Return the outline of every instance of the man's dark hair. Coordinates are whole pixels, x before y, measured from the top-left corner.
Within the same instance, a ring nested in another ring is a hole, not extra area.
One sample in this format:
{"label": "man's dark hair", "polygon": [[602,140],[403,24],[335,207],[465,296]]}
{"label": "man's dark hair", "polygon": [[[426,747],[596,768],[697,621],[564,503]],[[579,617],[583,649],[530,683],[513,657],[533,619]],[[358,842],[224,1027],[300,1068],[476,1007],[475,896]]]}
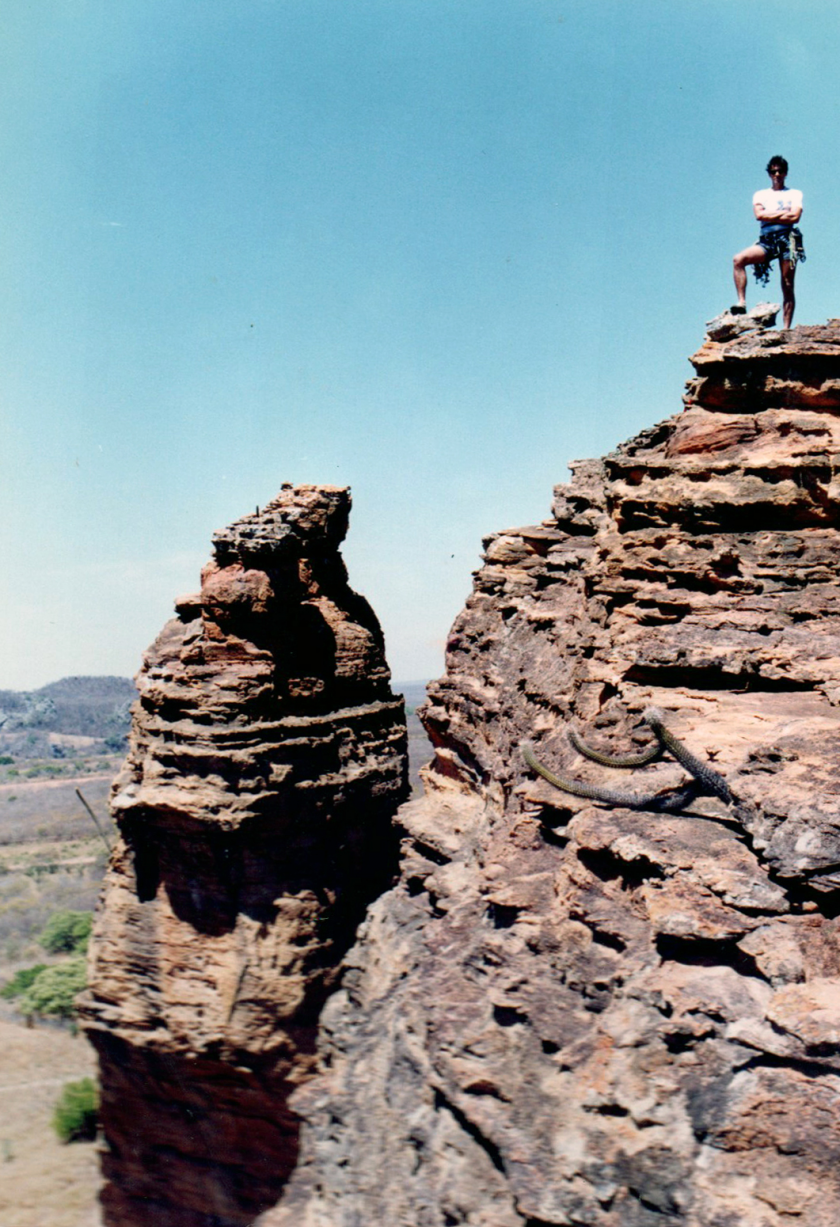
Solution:
{"label": "man's dark hair", "polygon": [[775,156],[771,158],[766,167],[767,173],[771,173],[771,168],[778,167],[784,176],[788,174],[788,161],[783,157],[779,156]]}

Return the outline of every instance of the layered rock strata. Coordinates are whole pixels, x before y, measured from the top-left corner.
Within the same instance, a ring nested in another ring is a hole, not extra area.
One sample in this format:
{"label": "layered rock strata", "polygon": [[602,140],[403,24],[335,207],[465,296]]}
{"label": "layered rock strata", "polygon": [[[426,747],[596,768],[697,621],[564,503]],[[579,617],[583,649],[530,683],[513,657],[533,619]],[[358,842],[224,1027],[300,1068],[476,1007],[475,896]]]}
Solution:
{"label": "layered rock strata", "polygon": [[127,760],[112,789],[112,810],[119,829],[92,944],[89,991],[82,1008],[84,1029],[99,1053],[105,1155],[104,1221],[111,1227],[235,1227],[274,1203],[296,1158],[298,1122],[287,1106],[288,1093],[312,1074],[317,1016],[368,902],[391,882],[397,858],[391,815],[407,794],[406,734],[402,700],[391,693],[380,628],[367,602],[351,590],[339,551],[351,507],[347,489],[288,485],[272,503],[214,536],[214,558],[204,567],[200,594],[183,598],[142,663]]}
{"label": "layered rock strata", "polygon": [[[549,520],[489,536],[472,593],[449,638],[445,676],[431,687],[424,720],[437,749],[424,798],[402,807],[403,859],[400,882],[373,905],[322,1020],[321,1074],[292,1099],[306,1120],[299,1165],[279,1206],[259,1220],[263,1227],[347,1227],[374,1222],[403,1227],[663,1227],[833,1227],[840,1217],[840,585],[840,321],[783,332],[756,329],[702,345],[682,411],[597,461],[576,464],[572,483],[557,488]],[[640,796],[671,795],[689,778],[668,753],[645,767],[621,769],[593,762],[570,744],[570,726],[599,752],[615,757],[653,742],[643,712],[659,707],[667,727],[726,783],[729,803],[707,791],[671,814],[654,804],[607,804],[563,793],[525,768],[519,744],[527,738],[541,761],[560,775]]]}

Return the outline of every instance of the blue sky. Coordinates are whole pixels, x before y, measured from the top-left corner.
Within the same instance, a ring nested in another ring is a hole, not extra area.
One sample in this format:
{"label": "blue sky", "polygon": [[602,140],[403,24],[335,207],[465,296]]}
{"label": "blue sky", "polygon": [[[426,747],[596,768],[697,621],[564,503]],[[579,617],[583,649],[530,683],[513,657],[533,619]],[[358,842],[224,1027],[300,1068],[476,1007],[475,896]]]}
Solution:
{"label": "blue sky", "polygon": [[676,411],[705,322],[732,300],[730,255],[755,239],[750,200],[773,153],[790,159],[790,184],[804,189],[807,261],[798,274],[797,323],[819,323],[840,312],[834,285],[840,7],[832,0],[563,0],[159,0],[5,0],[0,13],[0,214],[0,567],[0,687],[31,688],[72,673],[133,673],[180,592],[195,590],[213,531],[273,497],[283,481],[350,484],[355,504],[345,554],[353,586],[370,598],[384,626],[394,676],[407,680],[441,673],[446,632],[467,595],[485,533],[543,519],[570,459],[601,454],[640,429]]}

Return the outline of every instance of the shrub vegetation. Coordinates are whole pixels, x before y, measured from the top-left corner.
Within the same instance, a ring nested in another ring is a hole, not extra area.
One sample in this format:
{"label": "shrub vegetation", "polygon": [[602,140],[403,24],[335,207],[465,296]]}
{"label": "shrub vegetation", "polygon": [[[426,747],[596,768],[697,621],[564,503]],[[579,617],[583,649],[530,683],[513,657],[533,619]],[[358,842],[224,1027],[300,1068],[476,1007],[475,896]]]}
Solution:
{"label": "shrub vegetation", "polygon": [[93,1080],[88,1077],[78,1081],[67,1083],[64,1087],[55,1108],[53,1118],[53,1127],[60,1140],[65,1143],[80,1140],[95,1140],[98,1122],[98,1092]]}
{"label": "shrub vegetation", "polygon": [[21,1013],[29,1017],[34,1015],[53,1016],[71,1020],[75,1014],[75,997],[86,987],[86,967],[84,957],[78,956],[48,967],[36,976],[30,985],[20,996],[18,1007]]}
{"label": "shrub vegetation", "polygon": [[40,973],[46,969],[46,964],[40,963],[31,967],[19,969],[0,991],[0,997],[7,999],[13,999],[20,995],[28,989]]}
{"label": "shrub vegetation", "polygon": [[87,948],[92,926],[92,916],[89,912],[75,911],[58,911],[51,916],[38,940],[42,947],[50,953],[65,953],[84,952]]}

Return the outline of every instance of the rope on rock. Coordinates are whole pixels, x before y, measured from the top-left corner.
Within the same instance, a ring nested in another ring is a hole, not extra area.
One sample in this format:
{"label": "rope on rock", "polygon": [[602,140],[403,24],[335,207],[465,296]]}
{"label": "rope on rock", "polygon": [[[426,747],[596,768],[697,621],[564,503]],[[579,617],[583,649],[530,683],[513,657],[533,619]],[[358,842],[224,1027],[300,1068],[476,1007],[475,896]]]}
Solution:
{"label": "rope on rock", "polygon": [[644,711],[642,718],[657,738],[657,744],[641,752],[622,756],[610,756],[594,750],[571,728],[568,732],[570,743],[583,756],[610,768],[632,768],[647,765],[667,750],[693,778],[680,787],[663,792],[640,795],[607,789],[558,775],[547,768],[537,759],[529,742],[521,742],[520,749],[526,765],[559,790],[576,796],[613,806],[669,812],[681,810],[699,794],[713,794],[729,805],[735,800],[725,779],[707,763],[701,761],[665,726],[663,712],[652,706]]}

